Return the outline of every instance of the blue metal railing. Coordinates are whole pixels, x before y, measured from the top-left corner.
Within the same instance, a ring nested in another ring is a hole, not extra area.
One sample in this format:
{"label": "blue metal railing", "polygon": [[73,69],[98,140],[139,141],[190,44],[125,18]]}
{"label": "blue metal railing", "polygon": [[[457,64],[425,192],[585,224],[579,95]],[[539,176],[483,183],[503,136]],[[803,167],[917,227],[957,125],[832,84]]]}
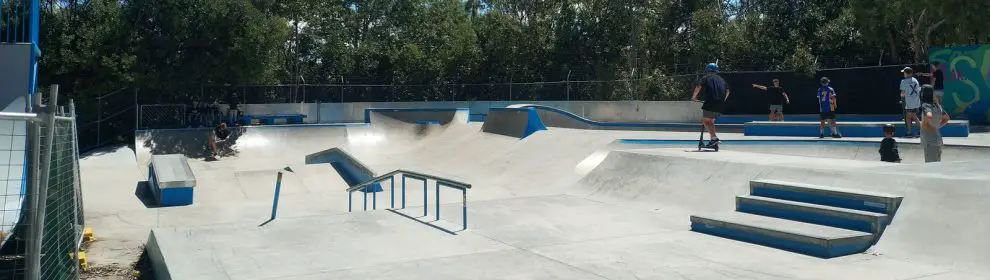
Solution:
{"label": "blue metal railing", "polygon": [[[41,50],[39,46],[40,20],[40,0],[0,0],[0,44],[30,43],[33,49],[30,59],[30,67],[29,88],[25,89],[30,97],[36,92],[37,88],[36,84],[37,80],[38,65],[38,60],[41,55]],[[26,104],[32,104],[31,97]]]}
{"label": "blue metal railing", "polygon": [[40,22],[40,0],[0,0],[0,43],[38,43]]}
{"label": "blue metal railing", "polygon": [[[418,180],[423,182],[423,216],[428,217],[428,180],[434,180],[436,189],[435,194],[436,198],[435,205],[436,222],[440,220],[440,209],[441,207],[440,194],[441,187],[445,187],[460,190],[462,195],[462,230],[467,230],[467,190],[471,188],[471,184],[461,182],[446,178],[413,171],[399,169],[376,177],[359,184],[352,186],[347,189],[348,195],[348,212],[353,211],[353,200],[351,195],[353,192],[361,190],[364,194],[363,210],[367,211],[368,199],[368,191],[366,189],[377,183],[389,180],[391,185],[390,190],[391,196],[390,203],[391,209],[396,209],[395,204],[395,175],[401,175],[401,205],[400,209],[406,209],[406,179],[411,179]],[[377,192],[372,192],[372,210],[377,209]]]}

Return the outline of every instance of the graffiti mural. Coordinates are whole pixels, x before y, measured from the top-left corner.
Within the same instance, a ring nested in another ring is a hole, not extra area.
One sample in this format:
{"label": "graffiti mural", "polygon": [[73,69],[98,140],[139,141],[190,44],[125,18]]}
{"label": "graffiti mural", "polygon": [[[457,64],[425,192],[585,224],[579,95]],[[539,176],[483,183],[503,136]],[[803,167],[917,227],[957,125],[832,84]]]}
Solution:
{"label": "graffiti mural", "polygon": [[945,74],[945,96],[943,100],[945,110],[955,115],[965,115],[973,124],[990,124],[990,45],[973,45],[975,46],[944,48],[932,48],[929,52],[931,62],[941,62],[940,67]]}

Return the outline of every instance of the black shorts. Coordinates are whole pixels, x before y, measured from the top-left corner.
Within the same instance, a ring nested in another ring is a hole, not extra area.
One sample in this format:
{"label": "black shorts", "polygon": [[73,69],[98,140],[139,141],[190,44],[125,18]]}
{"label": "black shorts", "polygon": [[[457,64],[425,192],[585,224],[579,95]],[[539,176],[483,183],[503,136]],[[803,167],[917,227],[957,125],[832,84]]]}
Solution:
{"label": "black shorts", "polygon": [[821,112],[820,115],[820,120],[834,120],[836,117],[836,115],[834,111],[829,111],[831,112]]}

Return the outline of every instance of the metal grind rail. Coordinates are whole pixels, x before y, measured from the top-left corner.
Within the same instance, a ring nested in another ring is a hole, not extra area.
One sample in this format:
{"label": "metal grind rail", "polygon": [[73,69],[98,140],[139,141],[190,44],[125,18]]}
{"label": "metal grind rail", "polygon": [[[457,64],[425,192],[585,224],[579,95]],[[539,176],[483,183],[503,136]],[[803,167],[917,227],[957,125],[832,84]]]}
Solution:
{"label": "metal grind rail", "polygon": [[[413,171],[399,169],[371,179],[351,187],[347,189],[348,195],[348,210],[352,213],[353,199],[352,193],[361,190],[364,194],[364,210],[367,211],[368,189],[371,185],[385,181],[390,181],[390,208],[395,210],[395,175],[401,175],[401,209],[406,209],[406,183],[407,179],[419,180],[423,182],[423,187],[424,217],[428,217],[428,181],[431,180],[435,181],[435,188],[436,220],[440,221],[440,188],[441,186],[458,190],[462,192],[462,200],[463,230],[467,230],[467,190],[471,188],[471,184],[466,183],[446,178]],[[372,192],[372,210],[377,209],[377,192]]]}

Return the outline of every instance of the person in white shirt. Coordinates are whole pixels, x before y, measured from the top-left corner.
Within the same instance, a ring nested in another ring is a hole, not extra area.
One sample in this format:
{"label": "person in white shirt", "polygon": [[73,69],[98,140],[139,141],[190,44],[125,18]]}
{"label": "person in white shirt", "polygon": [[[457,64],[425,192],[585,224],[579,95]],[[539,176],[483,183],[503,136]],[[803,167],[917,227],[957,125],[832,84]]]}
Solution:
{"label": "person in white shirt", "polygon": [[918,81],[914,77],[914,73],[913,69],[909,67],[906,67],[901,71],[904,76],[900,83],[900,96],[904,99],[903,103],[905,112],[905,119],[906,131],[905,138],[911,138],[915,137],[913,130],[914,123],[920,123],[918,116],[919,110],[921,106],[920,85]]}

